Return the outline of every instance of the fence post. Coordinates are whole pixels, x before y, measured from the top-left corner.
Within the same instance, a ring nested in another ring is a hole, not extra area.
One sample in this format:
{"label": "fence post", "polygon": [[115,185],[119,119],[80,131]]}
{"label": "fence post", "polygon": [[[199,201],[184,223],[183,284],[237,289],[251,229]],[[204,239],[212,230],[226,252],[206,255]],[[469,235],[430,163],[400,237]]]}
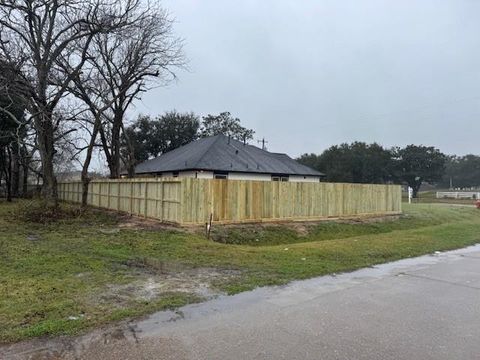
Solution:
{"label": "fence post", "polygon": [[90,204],[93,205],[93,183],[91,182],[88,183],[88,187],[89,189],[91,185],[92,191],[88,190],[88,197],[86,198],[90,197]]}
{"label": "fence post", "polygon": [[130,214],[133,214],[133,193],[134,183],[133,181],[129,184],[131,185],[130,188]]}
{"label": "fence post", "polygon": [[148,181],[149,180],[145,181],[145,186],[144,203],[144,215],[145,219],[147,216],[147,212],[148,206],[147,207],[148,201],[148,195],[147,197],[148,191],[148,185],[149,185]]}
{"label": "fence post", "polygon": [[159,192],[158,188],[159,188],[158,178],[156,178],[155,189],[155,217],[158,218],[158,198]]}
{"label": "fence post", "polygon": [[163,221],[164,219],[164,186],[165,182],[163,180],[161,183],[161,188],[160,201],[161,207],[160,220]]}
{"label": "fence post", "polygon": [[108,194],[107,199],[107,208],[110,209],[110,205],[111,189],[111,183],[112,182],[108,181],[107,194]]}
{"label": "fence post", "polygon": [[117,182],[117,209],[119,212],[120,208],[120,200],[121,192],[120,190],[122,182],[118,181]]}

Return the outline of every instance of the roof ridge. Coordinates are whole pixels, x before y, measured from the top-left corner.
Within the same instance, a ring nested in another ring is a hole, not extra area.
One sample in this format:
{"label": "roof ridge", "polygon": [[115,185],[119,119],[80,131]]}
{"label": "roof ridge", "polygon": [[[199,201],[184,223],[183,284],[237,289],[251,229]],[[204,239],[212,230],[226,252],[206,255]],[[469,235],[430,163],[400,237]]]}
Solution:
{"label": "roof ridge", "polygon": [[[216,144],[221,137],[226,135],[222,134],[217,134],[216,136],[215,134],[216,139],[212,142],[211,143],[192,166],[198,166],[198,165],[209,151],[210,151],[214,144]],[[205,137],[203,139],[207,139],[210,137]],[[200,139],[197,140],[197,141],[202,139],[202,138]]]}

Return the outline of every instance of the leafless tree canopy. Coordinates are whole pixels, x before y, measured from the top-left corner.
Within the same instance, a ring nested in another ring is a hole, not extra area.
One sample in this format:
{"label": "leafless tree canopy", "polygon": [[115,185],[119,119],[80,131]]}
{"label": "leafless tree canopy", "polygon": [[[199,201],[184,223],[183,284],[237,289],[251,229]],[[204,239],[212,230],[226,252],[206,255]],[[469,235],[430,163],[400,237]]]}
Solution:
{"label": "leafless tree canopy", "polygon": [[[161,84],[173,78],[172,67],[183,64],[181,42],[172,36],[170,20],[165,12],[139,0],[0,0],[0,59],[16,66],[19,71],[16,93],[21,95],[36,133],[36,141],[40,158],[46,198],[56,204],[56,183],[53,164],[57,146],[67,117],[59,115],[58,108],[65,99],[72,95],[80,98],[93,115],[89,124],[94,124],[99,119],[96,132],[100,132],[107,158],[117,158],[117,139],[123,127],[125,111],[150,85],[150,78],[157,78]],[[115,175],[119,171],[114,159]]]}
{"label": "leafless tree canopy", "polygon": [[99,131],[101,143],[110,171],[110,176],[114,178],[120,176],[121,158],[120,146],[127,111],[136,100],[140,98],[142,93],[152,87],[164,85],[175,78],[174,70],[184,65],[185,61],[182,49],[182,41],[173,35],[172,28],[172,22],[165,10],[155,6],[147,6],[138,10],[135,21],[128,25],[111,32],[99,34],[93,39],[84,71],[78,76],[75,86],[76,93],[88,106],[93,116],[99,118],[100,124],[95,130]]}
{"label": "leafless tree canopy", "polygon": [[[112,31],[98,34],[93,38],[82,70],[74,79],[68,91],[83,103],[86,111],[85,120],[81,122],[83,130],[89,134],[80,150],[84,150],[85,156],[82,166],[83,203],[86,203],[88,184],[88,170],[95,146],[101,148],[109,168],[111,178],[117,178],[120,174],[122,165],[127,165],[131,171],[134,160],[134,151],[124,130],[127,111],[143,93],[152,87],[165,85],[175,78],[174,70],[184,65],[185,61],[182,49],[182,40],[172,35],[172,21],[164,10],[157,6],[146,4],[132,12],[133,21]],[[68,61],[62,61],[61,66],[66,74],[71,73]],[[126,143],[129,150],[122,160],[121,143]],[[76,57],[81,48],[72,48],[71,54]]]}

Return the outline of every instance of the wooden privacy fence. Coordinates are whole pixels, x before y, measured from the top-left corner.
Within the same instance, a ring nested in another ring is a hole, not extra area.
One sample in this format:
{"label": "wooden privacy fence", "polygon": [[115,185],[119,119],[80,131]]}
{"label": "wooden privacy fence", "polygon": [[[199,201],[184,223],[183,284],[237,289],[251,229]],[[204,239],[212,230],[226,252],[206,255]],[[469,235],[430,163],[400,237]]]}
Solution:
{"label": "wooden privacy fence", "polygon": [[[373,215],[389,215],[401,213],[401,187],[397,185],[386,185],[330,183],[282,182],[237,180],[180,178],[135,178],[137,179],[95,180],[89,183],[88,204],[103,208],[111,209],[183,225],[196,224],[205,224],[212,213],[214,222],[221,223],[263,222],[291,220],[304,221],[335,217],[349,217]],[[59,183],[59,195],[62,200],[77,202],[81,201],[81,182],[76,182]]]}
{"label": "wooden privacy fence", "polygon": [[[89,183],[87,203],[93,206],[125,212],[132,214],[158,219],[165,222],[182,223],[182,219],[181,192],[182,184],[181,180],[171,179],[161,179],[161,181],[154,178],[146,178],[144,179],[134,179],[94,180]],[[66,182],[58,184],[58,190],[59,198],[66,201],[81,202],[82,194],[82,182]]]}

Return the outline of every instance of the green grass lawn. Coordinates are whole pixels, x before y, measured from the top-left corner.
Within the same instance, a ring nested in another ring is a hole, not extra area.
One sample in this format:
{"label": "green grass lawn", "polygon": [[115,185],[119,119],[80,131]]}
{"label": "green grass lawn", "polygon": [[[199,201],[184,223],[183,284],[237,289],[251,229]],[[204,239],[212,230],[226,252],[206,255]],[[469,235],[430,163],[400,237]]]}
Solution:
{"label": "green grass lawn", "polygon": [[[346,271],[407,257],[458,248],[477,243],[480,237],[480,211],[474,208],[452,207],[424,204],[404,205],[404,215],[400,219],[373,223],[326,222],[315,225],[295,225],[215,227],[212,241],[190,231],[150,228],[144,229],[118,227],[125,218],[97,210],[91,210],[47,224],[26,223],[18,214],[17,208],[26,203],[8,204],[0,201],[0,344],[43,335],[74,334],[95,326],[117,320],[137,316],[162,309],[179,307],[187,303],[202,300],[202,296],[184,287],[186,279],[198,277],[203,283],[209,274],[215,274],[207,282],[218,290],[231,294],[267,285],[283,284],[293,280]],[[156,280],[156,286],[168,281],[170,286],[154,295],[136,296],[139,292],[150,289],[136,286]],[[179,281],[176,274],[183,274]],[[71,210],[72,205],[63,205]]]}

